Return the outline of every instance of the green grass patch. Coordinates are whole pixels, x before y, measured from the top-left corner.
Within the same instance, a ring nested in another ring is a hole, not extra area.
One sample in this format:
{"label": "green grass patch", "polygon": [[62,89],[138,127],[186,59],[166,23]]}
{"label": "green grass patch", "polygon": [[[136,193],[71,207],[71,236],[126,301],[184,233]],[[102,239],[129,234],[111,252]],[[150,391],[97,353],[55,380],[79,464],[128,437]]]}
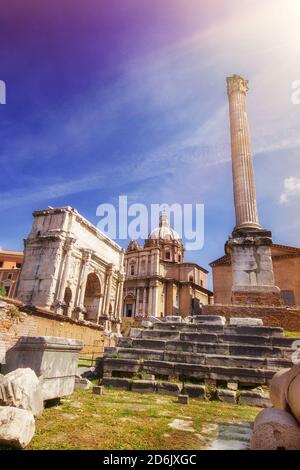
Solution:
{"label": "green grass patch", "polygon": [[[202,449],[206,448],[205,439],[200,438],[202,427],[208,424],[228,423],[233,424],[243,421],[253,421],[259,411],[259,408],[228,404],[214,401],[202,401],[191,399],[188,405],[182,405],[178,403],[176,397],[164,396],[156,394],[142,394],[106,388],[103,395],[94,395],[91,390],[87,391],[77,391],[70,397],[63,399],[59,405],[45,409],[43,413],[36,421],[36,434],[28,448],[37,450],[48,449],[104,449],[137,450],[141,449],[150,450],[190,450]],[[169,424],[175,419],[186,419],[191,418],[195,433],[181,431],[170,428]]]}
{"label": "green grass patch", "polygon": [[285,330],[284,333],[284,335],[285,337],[294,338],[300,339],[300,330],[299,332],[289,331]]}

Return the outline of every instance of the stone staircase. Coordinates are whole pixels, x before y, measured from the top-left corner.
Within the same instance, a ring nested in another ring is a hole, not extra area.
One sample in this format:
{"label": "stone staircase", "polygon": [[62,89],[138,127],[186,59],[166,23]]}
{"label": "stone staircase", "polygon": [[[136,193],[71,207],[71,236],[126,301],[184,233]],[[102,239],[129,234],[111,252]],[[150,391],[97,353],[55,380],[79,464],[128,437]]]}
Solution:
{"label": "stone staircase", "polygon": [[[232,325],[226,323],[222,317],[196,316],[190,318],[186,321],[162,321],[153,323],[145,322],[151,327],[141,328],[132,328],[130,336],[118,338],[116,348],[105,348],[104,356],[98,364],[103,384],[109,386],[117,386],[130,389],[135,380],[148,378],[148,381],[142,380],[141,389],[147,389],[146,383],[148,382],[149,390],[153,389],[156,381],[202,384],[226,387],[228,383],[234,382],[238,388],[249,387],[268,386],[275,372],[283,368],[288,368],[292,366],[292,344],[296,339],[283,337],[283,329],[275,327]],[[134,389],[138,388],[135,382]]]}

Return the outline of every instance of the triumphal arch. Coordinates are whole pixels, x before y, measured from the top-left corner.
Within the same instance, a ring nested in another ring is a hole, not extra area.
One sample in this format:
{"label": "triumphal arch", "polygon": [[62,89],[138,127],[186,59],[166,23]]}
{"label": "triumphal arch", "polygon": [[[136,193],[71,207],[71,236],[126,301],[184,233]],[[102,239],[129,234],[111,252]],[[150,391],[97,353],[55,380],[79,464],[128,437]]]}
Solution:
{"label": "triumphal arch", "polygon": [[26,304],[43,307],[63,315],[79,320],[85,320],[102,324],[110,330],[113,324],[120,324],[121,318],[124,276],[123,271],[124,252],[122,248],[100,231],[73,208],[69,206],[36,211],[33,214],[34,219],[31,231],[24,243],[24,262],[20,275],[16,297]]}

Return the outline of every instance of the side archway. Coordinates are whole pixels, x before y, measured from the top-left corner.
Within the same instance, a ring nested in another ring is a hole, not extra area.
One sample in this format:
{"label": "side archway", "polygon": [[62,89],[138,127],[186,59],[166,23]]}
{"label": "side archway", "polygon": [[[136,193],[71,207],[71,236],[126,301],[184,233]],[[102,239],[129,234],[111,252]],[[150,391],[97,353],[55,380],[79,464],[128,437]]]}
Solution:
{"label": "side archway", "polygon": [[101,286],[99,278],[96,273],[90,273],[87,277],[84,300],[84,305],[86,313],[86,319],[89,320],[96,321],[98,315],[100,303],[101,293]]}

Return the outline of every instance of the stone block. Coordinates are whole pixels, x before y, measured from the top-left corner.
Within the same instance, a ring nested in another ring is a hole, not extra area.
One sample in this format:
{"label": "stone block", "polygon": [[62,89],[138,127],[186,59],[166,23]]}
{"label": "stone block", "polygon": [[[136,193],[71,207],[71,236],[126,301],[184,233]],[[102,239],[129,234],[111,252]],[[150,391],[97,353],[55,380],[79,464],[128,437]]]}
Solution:
{"label": "stone block", "polygon": [[224,326],[226,323],[226,318],[222,316],[216,315],[196,315],[194,316],[193,317],[193,323],[199,323],[209,325],[215,325]]}
{"label": "stone block", "polygon": [[237,391],[238,389],[238,383],[236,382],[228,382],[227,385],[228,390],[230,390]]}
{"label": "stone block", "polygon": [[176,323],[180,323],[182,322],[182,318],[181,316],[169,315],[164,318],[165,322],[168,322],[172,323],[172,322]]}
{"label": "stone block", "polygon": [[20,449],[25,448],[29,444],[33,437],[35,432],[35,422],[33,414],[30,411],[8,406],[4,407],[0,406],[0,445]]}
{"label": "stone block", "polygon": [[93,392],[93,394],[100,395],[104,394],[103,393],[103,386],[94,386],[92,390]]}
{"label": "stone block", "polygon": [[158,382],[157,387],[157,392],[160,394],[169,395],[173,395],[178,396],[178,394],[180,394],[182,389],[182,385],[177,383],[167,382]]}
{"label": "stone block", "polygon": [[39,337],[21,337],[18,341],[15,346],[7,351],[6,358],[5,372],[9,372],[19,368],[30,368],[35,372],[41,383],[43,399],[46,400],[69,395],[73,393],[77,369],[78,357],[83,345],[82,341],[60,337],[41,336]]}
{"label": "stone block", "polygon": [[250,327],[255,326],[263,326],[263,322],[262,319],[256,318],[238,318],[232,317],[231,319],[230,317],[229,324],[232,326],[246,326]]}
{"label": "stone block", "polygon": [[232,390],[219,389],[218,391],[217,389],[217,398],[221,401],[226,403],[230,403],[235,404],[236,402],[236,392]]}
{"label": "stone block", "polygon": [[241,391],[239,397],[239,404],[243,405],[254,406],[265,408],[267,408],[271,406],[271,402],[268,394],[264,392],[260,391]]}
{"label": "stone block", "polygon": [[76,376],[75,379],[75,383],[74,390],[88,390],[92,387],[92,383],[87,379],[80,376]]}
{"label": "stone block", "polygon": [[189,395],[181,394],[179,394],[178,397],[178,402],[181,404],[188,404],[189,402]]}
{"label": "stone block", "polygon": [[43,409],[43,397],[40,383],[34,371],[29,368],[20,368],[11,372],[4,376],[0,377],[0,405],[12,406],[17,408],[21,408],[32,412],[36,416],[42,413]]}
{"label": "stone block", "polygon": [[130,337],[132,338],[136,338],[141,337],[142,332],[143,330],[139,328],[134,328],[133,326],[130,330]]}
{"label": "stone block", "polygon": [[102,380],[102,385],[109,387],[117,388],[125,390],[129,390],[131,387],[131,382],[129,379],[116,377],[104,377]]}
{"label": "stone block", "polygon": [[131,390],[135,392],[138,392],[151,393],[156,391],[156,382],[151,380],[133,380],[131,386]]}
{"label": "stone block", "polygon": [[205,400],[206,396],[206,390],[204,385],[184,384],[184,387],[182,392],[186,395],[187,395],[191,398],[193,398],[201,400]]}
{"label": "stone block", "polygon": [[143,320],[142,323],[142,327],[145,328],[151,328],[153,327],[153,323],[147,320]]}

